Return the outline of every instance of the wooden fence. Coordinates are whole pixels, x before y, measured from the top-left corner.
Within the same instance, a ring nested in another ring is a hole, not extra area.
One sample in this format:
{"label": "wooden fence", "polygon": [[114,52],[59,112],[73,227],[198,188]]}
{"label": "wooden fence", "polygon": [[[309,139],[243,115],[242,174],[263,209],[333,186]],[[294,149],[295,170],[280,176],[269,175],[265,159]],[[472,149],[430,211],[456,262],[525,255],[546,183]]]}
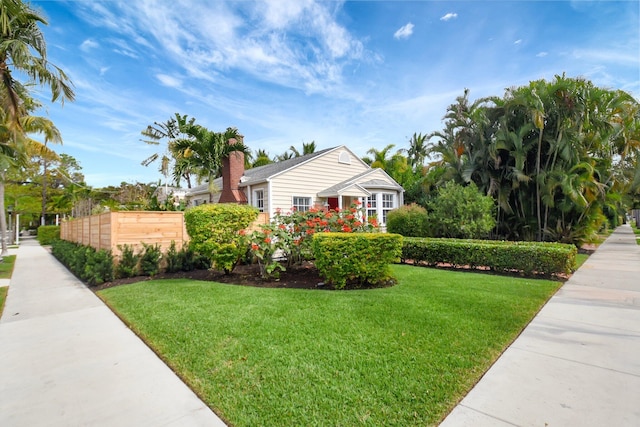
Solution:
{"label": "wooden fence", "polygon": [[[111,212],[62,222],[60,234],[61,239],[92,247],[98,250],[102,249],[111,250],[116,258],[120,255],[119,245],[129,245],[137,252],[143,251],[143,243],[153,245],[158,244],[163,252],[167,251],[173,240],[179,250],[189,239],[185,226],[183,212],[133,211],[121,211],[119,212]],[[268,213],[260,213],[258,219],[249,227],[249,231],[257,229],[260,224],[265,224],[269,222]]]}

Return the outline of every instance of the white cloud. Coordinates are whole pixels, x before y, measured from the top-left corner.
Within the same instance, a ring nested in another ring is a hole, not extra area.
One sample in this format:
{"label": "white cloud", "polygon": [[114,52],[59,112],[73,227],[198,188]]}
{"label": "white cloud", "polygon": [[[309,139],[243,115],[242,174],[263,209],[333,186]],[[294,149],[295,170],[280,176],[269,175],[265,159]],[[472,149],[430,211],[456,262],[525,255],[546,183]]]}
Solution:
{"label": "white cloud", "polygon": [[394,38],[399,39],[404,39],[409,38],[413,33],[413,31],[414,25],[410,22],[403,26],[394,33]]}
{"label": "white cloud", "polygon": [[160,82],[162,85],[173,88],[178,88],[182,86],[182,80],[179,78],[171,76],[164,74],[157,74],[156,77]]}
{"label": "white cloud", "polygon": [[548,54],[548,52],[543,51],[536,54],[536,57],[546,57]]}
{"label": "white cloud", "polygon": [[457,13],[452,13],[450,12],[441,17],[440,20],[445,21],[449,21],[449,20],[457,18]]}
{"label": "white cloud", "polygon": [[80,49],[85,52],[88,52],[94,49],[99,47],[99,43],[91,39],[87,39],[80,45]]}
{"label": "white cloud", "polygon": [[519,39],[515,41],[514,44],[514,45],[518,45],[522,43],[522,39]]}

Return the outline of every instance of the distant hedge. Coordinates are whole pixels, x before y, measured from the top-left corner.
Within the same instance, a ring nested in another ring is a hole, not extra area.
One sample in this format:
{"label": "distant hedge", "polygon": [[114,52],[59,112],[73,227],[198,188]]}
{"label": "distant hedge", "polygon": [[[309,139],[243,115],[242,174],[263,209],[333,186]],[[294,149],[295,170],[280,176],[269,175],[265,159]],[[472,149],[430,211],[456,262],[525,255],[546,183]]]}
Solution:
{"label": "distant hedge", "polygon": [[53,241],[60,238],[60,226],[48,225],[38,227],[37,232],[37,238],[38,242],[42,245],[51,245]]}
{"label": "distant hedge", "polygon": [[402,262],[425,263],[430,266],[442,263],[454,266],[467,266],[471,268],[486,267],[498,272],[519,271],[527,275],[548,275],[567,274],[575,271],[577,248],[573,245],[556,243],[536,242],[523,242],[429,238],[414,238],[408,237],[403,240],[402,257]]}

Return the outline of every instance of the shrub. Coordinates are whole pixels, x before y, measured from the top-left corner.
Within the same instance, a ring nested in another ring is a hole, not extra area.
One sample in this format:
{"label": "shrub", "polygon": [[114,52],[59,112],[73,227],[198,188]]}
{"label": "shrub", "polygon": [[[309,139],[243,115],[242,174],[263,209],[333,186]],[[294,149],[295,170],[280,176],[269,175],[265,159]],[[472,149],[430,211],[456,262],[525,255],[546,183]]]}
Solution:
{"label": "shrub", "polygon": [[426,209],[416,204],[402,206],[387,213],[387,231],[409,237],[425,237],[429,235],[429,225],[427,211]]}
{"label": "shrub", "polygon": [[494,202],[491,197],[482,195],[473,182],[467,186],[462,186],[451,181],[441,188],[433,202],[429,203],[429,219],[433,237],[442,237],[472,239],[486,237],[496,224],[493,214]]}
{"label": "shrub", "polygon": [[239,261],[245,254],[248,243],[245,235],[239,231],[246,229],[257,218],[258,212],[257,208],[245,205],[227,204],[207,204],[188,209],[185,213],[185,223],[187,231],[191,239],[190,244],[194,251],[209,258],[210,266],[221,270],[228,274],[233,270]]}
{"label": "shrub", "polygon": [[114,264],[113,256],[110,250],[101,249],[101,250],[86,252],[86,263],[84,267],[84,280],[91,286],[102,284],[102,283],[113,280],[114,274],[113,268]]}
{"label": "shrub", "polygon": [[140,269],[143,275],[150,276],[154,276],[160,272],[160,262],[162,257],[162,253],[159,244],[152,245],[142,242],[143,248],[144,248],[142,253],[140,256]]}
{"label": "shrub", "polygon": [[46,225],[38,227],[37,232],[37,239],[41,245],[51,245],[53,241],[60,238],[60,227],[51,225],[47,226]]}
{"label": "shrub", "polygon": [[166,262],[166,271],[169,273],[173,273],[177,272],[182,271],[183,267],[183,256],[181,255],[181,251],[179,252],[176,247],[176,242],[172,240],[171,244],[165,256]]}
{"label": "shrub", "polygon": [[333,233],[329,232],[316,234],[313,239],[313,251],[315,258],[315,263],[321,276],[338,289],[342,289],[349,283],[357,286],[378,284],[392,279],[389,267],[390,264],[399,260],[402,250],[402,235],[387,233]]}
{"label": "shrub", "polygon": [[432,266],[442,262],[453,266],[486,267],[496,271],[520,271],[527,275],[535,273],[547,275],[569,273],[575,270],[577,249],[574,245],[542,242],[522,242],[425,238],[406,238],[403,243],[402,252],[402,261],[411,260],[415,263],[422,262]]}
{"label": "shrub", "polygon": [[113,257],[111,251],[105,250],[96,250],[92,247],[80,245],[75,243],[62,240],[54,240],[51,245],[52,247],[52,254],[76,276],[91,286],[103,283],[113,279]]}
{"label": "shrub", "polygon": [[135,253],[133,247],[129,245],[125,244],[126,245],[118,245],[118,249],[121,251],[121,255],[116,267],[116,277],[120,278],[124,278],[133,277],[137,276],[139,272],[139,265],[140,255]]}

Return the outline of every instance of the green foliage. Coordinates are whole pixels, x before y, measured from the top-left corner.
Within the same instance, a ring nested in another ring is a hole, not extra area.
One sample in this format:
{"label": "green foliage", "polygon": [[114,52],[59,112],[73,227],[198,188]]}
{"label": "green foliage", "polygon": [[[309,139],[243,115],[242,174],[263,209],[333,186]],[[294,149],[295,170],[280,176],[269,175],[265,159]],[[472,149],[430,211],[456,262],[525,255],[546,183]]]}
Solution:
{"label": "green foliage", "polygon": [[579,78],[568,78],[562,74],[551,81],[537,80],[525,86],[507,88],[503,97],[486,97],[470,103],[468,90],[447,109],[444,131],[433,133],[430,154],[437,159],[433,167],[445,169],[437,185],[453,180],[460,183],[474,182],[483,194],[492,195],[497,205],[497,235],[512,240],[552,240],[578,244],[591,239],[607,219],[612,227],[619,223],[619,217],[632,202],[631,195],[638,192],[638,160],[640,156],[640,102],[628,93],[594,86],[592,82]]}
{"label": "green foliage", "polygon": [[41,245],[51,245],[53,241],[60,238],[60,226],[46,225],[38,227],[37,234],[37,239]]}
{"label": "green foliage", "polygon": [[313,251],[315,258],[315,263],[322,277],[339,289],[344,288],[348,283],[356,286],[373,285],[393,279],[388,266],[397,261],[401,257],[402,243],[402,235],[386,233],[329,233],[317,233],[313,239]]}
{"label": "green foliage", "polygon": [[516,271],[522,272],[526,275],[537,274],[551,275],[556,274],[570,273],[576,270],[576,262],[577,248],[573,245],[557,243],[537,242],[523,242],[423,238],[405,238],[402,247],[402,261],[411,260],[415,263],[425,263],[432,266],[441,263],[455,266],[486,267],[499,272]]}
{"label": "green foliage", "polygon": [[126,244],[122,245],[118,245],[118,249],[122,252],[119,260],[116,266],[116,278],[123,278],[134,277],[138,275],[140,270],[139,265],[140,255],[135,253],[134,248],[129,245]]}
{"label": "green foliage", "polygon": [[176,247],[176,242],[172,240],[170,247],[165,255],[166,265],[166,272],[171,273],[182,271],[183,267],[183,260],[184,258],[181,253],[184,248],[179,252]]}
{"label": "green foliage", "polygon": [[190,246],[195,252],[207,257],[214,268],[219,269],[228,274],[233,270],[241,258],[245,255],[248,243],[245,234],[240,232],[247,228],[257,218],[258,212],[257,208],[245,205],[227,204],[206,204],[188,209],[185,213],[185,225],[190,238]]}
{"label": "green foliage", "polygon": [[496,224],[493,214],[494,203],[492,198],[481,194],[473,183],[467,186],[462,186],[450,181],[440,189],[434,201],[429,204],[430,211],[429,218],[433,237],[468,238],[481,238],[486,237]]}
{"label": "green foliage", "polygon": [[140,270],[144,276],[154,276],[160,272],[160,262],[162,258],[162,254],[160,246],[158,244],[152,245],[142,242],[143,247],[143,251],[140,256]]}
{"label": "green foliage", "polygon": [[97,251],[94,248],[77,244],[72,242],[58,239],[51,242],[52,254],[76,276],[91,286],[100,284],[113,279],[113,269],[114,261],[111,251],[102,249]]}
{"label": "green foliage", "polygon": [[425,237],[429,235],[429,226],[427,210],[415,203],[410,205],[406,205],[388,212],[386,224],[388,232],[413,237]]}
{"label": "green foliage", "polygon": [[364,232],[373,232],[378,230],[377,220],[373,216],[364,221],[365,211],[360,202],[358,200],[348,208],[331,210],[312,208],[305,212],[295,211],[284,214],[278,210],[271,224],[263,225],[260,230],[254,231],[250,237],[251,251],[257,260],[263,277],[278,277],[280,271],[284,271],[285,267],[273,256],[277,254],[287,261],[288,266],[313,258],[312,247],[312,238],[315,234],[325,232],[341,232],[345,233]]}

